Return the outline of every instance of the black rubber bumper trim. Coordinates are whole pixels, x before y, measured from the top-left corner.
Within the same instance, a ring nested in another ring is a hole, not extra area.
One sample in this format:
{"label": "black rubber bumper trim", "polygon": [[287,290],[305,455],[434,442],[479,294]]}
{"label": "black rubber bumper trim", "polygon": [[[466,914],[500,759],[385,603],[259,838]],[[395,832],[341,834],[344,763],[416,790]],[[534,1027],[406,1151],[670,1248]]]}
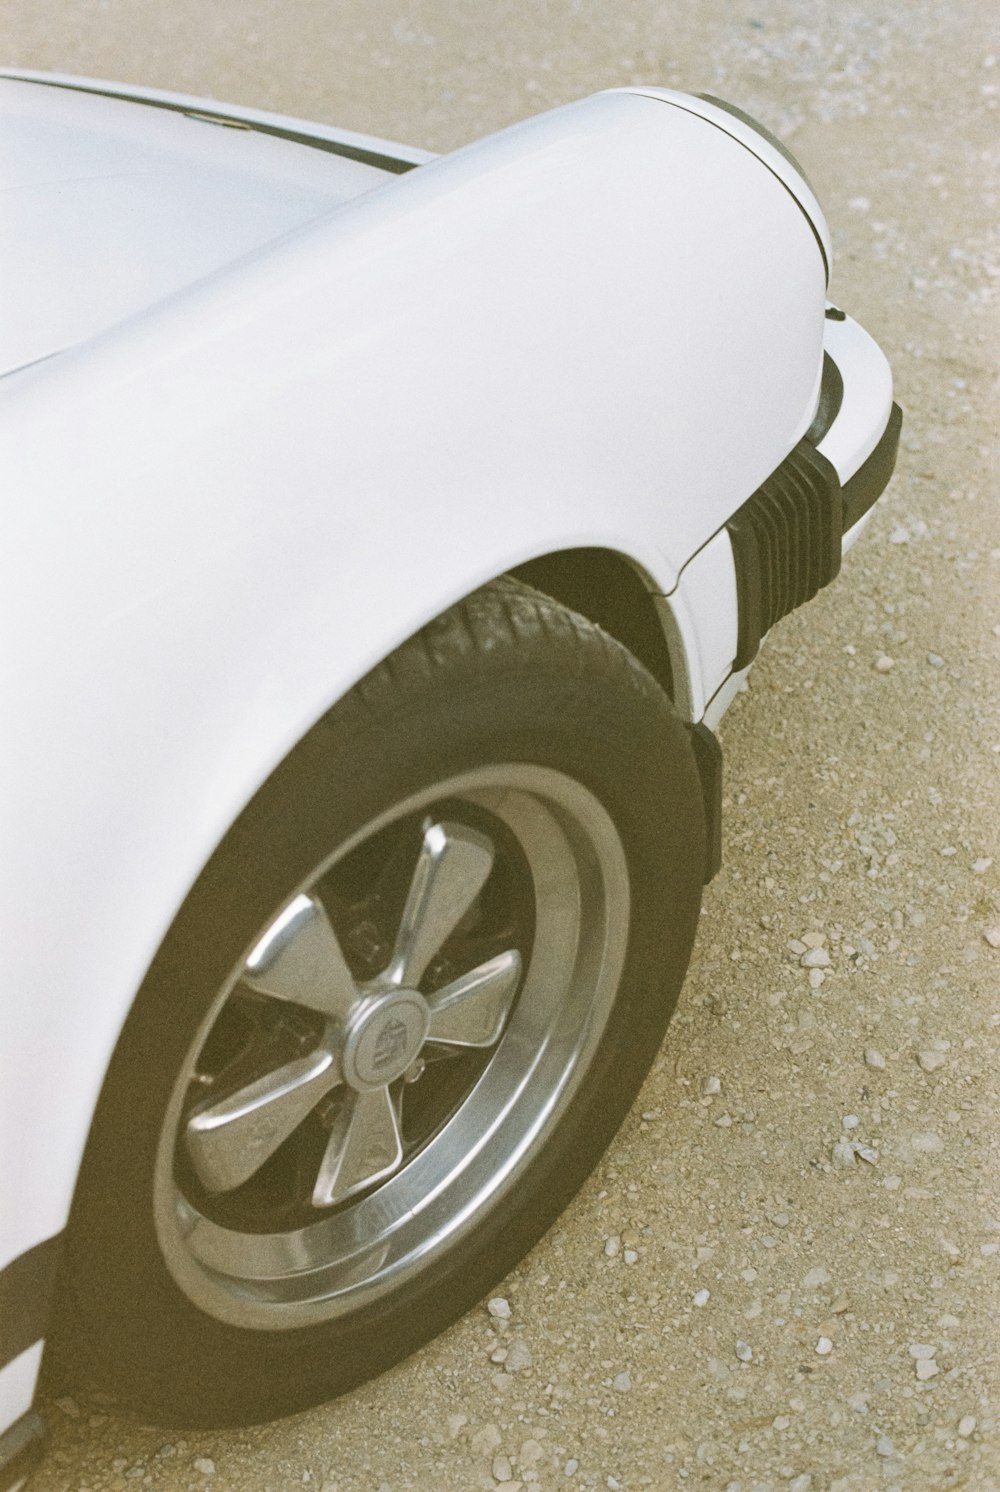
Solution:
{"label": "black rubber bumper trim", "polygon": [[721,745],[718,739],[708,726],[702,722],[689,727],[691,742],[701,782],[706,824],[706,864],[704,878],[705,885],[719,872],[722,862],[722,791],[723,759]]}
{"label": "black rubber bumper trim", "polygon": [[35,1246],[16,1258],[0,1272],[0,1368],[6,1366],[45,1335],[48,1323],[62,1238],[61,1233]]}
{"label": "black rubber bumper trim", "polygon": [[8,1492],[34,1469],[43,1456],[49,1436],[48,1426],[38,1411],[30,1410],[0,1436],[0,1492]]}
{"label": "black rubber bumper trim", "polygon": [[747,667],[756,655],[762,638],[776,622],[810,599],[839,573],[842,548],[842,493],[837,471],[829,460],[804,438],[727,522],[735,568],[738,610],[738,635],[733,667],[737,670]]}
{"label": "black rubber bumper trim", "polygon": [[815,416],[804,438],[814,445],[818,444],[829,430],[840,411],[843,402],[844,384],[839,368],[829,352],[824,351],[820,396]]}
{"label": "black rubber bumper trim", "polygon": [[868,512],[885,489],[893,474],[896,463],[903,415],[900,406],[894,402],[886,428],[876,447],[858,470],[842,487],[843,505],[843,526],[845,533]]}

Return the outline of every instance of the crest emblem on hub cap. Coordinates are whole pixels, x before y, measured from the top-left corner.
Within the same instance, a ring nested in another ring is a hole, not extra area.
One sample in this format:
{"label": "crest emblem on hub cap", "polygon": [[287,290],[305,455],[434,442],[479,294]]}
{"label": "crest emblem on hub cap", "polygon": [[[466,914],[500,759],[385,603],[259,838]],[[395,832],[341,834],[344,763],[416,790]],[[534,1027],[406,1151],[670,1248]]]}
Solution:
{"label": "crest emblem on hub cap", "polygon": [[409,1046],[408,1029],[405,1023],[392,1017],[381,1029],[376,1038],[372,1055],[372,1061],[375,1068],[379,1070],[396,1066],[403,1054],[407,1052]]}
{"label": "crest emblem on hub cap", "polygon": [[343,1050],[344,1076],[350,1085],[360,1090],[382,1087],[398,1078],[409,1067],[424,1043],[430,1022],[430,1013],[425,1000],[418,992],[403,989],[386,991],[363,1002],[349,1028]]}

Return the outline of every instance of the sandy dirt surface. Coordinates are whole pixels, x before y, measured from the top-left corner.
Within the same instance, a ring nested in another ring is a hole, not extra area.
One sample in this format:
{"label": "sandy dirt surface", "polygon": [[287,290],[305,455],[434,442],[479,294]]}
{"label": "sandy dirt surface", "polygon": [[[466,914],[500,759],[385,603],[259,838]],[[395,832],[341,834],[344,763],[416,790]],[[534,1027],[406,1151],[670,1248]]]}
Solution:
{"label": "sandy dirt surface", "polygon": [[837,254],[832,293],[875,334],[892,359],[906,422],[897,477],[837,584],[777,628],[721,730],[726,759],[725,868],[709,889],[697,952],[669,1038],[634,1112],[585,1192],[503,1287],[509,1321],[478,1308],[411,1361],[341,1401],[266,1428],[187,1435],[140,1426],[65,1384],[44,1406],[55,1434],[32,1489],[286,1489],[305,1485],[328,1492],[589,1487],[932,1492],[1000,1487],[1000,1103],[1000,847],[998,843],[1000,543],[996,498],[997,166],[1000,39],[977,0],[829,6],[792,0],[668,5],[559,0],[544,4],[277,0],[234,3],[7,0],[0,15],[0,52],[10,64],[112,77],[280,109],[441,149],[599,87],[639,80],[729,95],[785,136],[804,162],[829,213]]}

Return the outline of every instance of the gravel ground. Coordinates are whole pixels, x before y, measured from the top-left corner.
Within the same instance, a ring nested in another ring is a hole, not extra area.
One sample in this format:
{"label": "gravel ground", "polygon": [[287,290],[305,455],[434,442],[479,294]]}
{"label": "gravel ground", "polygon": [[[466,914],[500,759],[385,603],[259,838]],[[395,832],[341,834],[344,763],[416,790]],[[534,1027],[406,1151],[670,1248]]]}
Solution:
{"label": "gravel ground", "polygon": [[825,6],[800,0],[665,5],[562,0],[536,6],[300,0],[154,4],[118,0],[7,0],[0,22],[0,50],[13,64],[91,73],[269,106],[445,149],[517,118],[612,83],[651,80],[730,95],[786,136],[808,167],[833,226],[837,260],[833,290],[890,353],[907,422],[897,477],[838,583],[777,629],[722,728],[727,767],[724,869],[707,893],[702,933],[676,1020],[638,1105],[593,1181],[500,1293],[408,1363],[340,1402],[265,1428],[180,1437],[138,1425],[64,1384],[46,1404],[54,1443],[32,1489],[283,1489],[307,1484],[331,1492],[514,1488],[901,1489],[1000,1488],[1000,1201],[997,1136],[1000,957],[997,665],[1000,630],[1000,552],[989,441],[996,412],[996,150],[1000,39],[975,3]]}

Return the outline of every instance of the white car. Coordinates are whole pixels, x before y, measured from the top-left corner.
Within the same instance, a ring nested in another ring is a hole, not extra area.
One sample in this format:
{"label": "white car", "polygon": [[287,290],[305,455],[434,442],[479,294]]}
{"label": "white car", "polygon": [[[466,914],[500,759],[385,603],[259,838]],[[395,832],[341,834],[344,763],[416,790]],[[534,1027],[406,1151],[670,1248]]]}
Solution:
{"label": "white car", "polygon": [[713,731],[770,626],[829,582],[892,472],[900,426],[886,359],[861,327],[827,302],[829,231],[801,167],[767,131],[729,104],[662,89],[617,89],[547,113],[443,157],[272,114],[91,80],[7,71],[0,79],[5,145],[0,261],[4,518],[2,1088],[0,1486],[24,1476],[43,1430],[31,1404],[44,1341],[79,1374],[159,1421],[210,1424],[270,1418],[341,1392],[411,1352],[487,1293],[553,1222],[616,1131],[657,1051],[688,963],[704,882],[719,863],[720,752]]}

